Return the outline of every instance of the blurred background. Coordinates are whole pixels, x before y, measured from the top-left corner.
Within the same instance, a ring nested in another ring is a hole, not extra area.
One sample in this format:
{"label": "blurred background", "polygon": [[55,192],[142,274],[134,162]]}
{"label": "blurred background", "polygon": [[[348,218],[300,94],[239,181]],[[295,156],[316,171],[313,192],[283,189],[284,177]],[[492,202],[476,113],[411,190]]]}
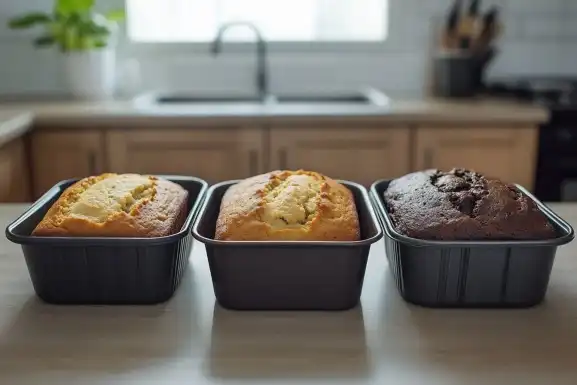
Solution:
{"label": "blurred background", "polygon": [[275,0],[0,0],[0,202],[32,201],[60,180],[87,176],[105,171],[195,175],[212,182],[242,178],[279,168],[305,168],[368,185],[378,179],[393,178],[419,169],[466,167],[524,185],[546,201],[577,200],[577,92],[577,26],[577,2],[570,0]]}

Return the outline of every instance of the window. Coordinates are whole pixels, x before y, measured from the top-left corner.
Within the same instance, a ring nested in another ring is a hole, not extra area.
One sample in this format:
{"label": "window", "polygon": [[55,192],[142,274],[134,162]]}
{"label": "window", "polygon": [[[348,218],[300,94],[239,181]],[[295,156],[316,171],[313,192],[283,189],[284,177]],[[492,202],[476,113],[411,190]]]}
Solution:
{"label": "window", "polygon": [[[208,42],[214,38],[219,26],[224,23],[236,21],[247,21],[256,24],[268,41],[305,42],[332,41],[383,41],[387,36],[387,0],[127,0],[128,22],[128,33],[132,40],[142,42]],[[232,28],[227,33],[226,40],[251,41],[255,38],[246,28]]]}

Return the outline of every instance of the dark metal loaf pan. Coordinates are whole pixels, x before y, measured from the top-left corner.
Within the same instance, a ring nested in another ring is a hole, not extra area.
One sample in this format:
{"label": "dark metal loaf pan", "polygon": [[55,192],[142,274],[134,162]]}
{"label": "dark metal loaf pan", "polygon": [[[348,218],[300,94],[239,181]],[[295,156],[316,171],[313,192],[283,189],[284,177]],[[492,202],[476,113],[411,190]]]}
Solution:
{"label": "dark metal loaf pan", "polygon": [[193,228],[193,234],[196,239],[205,244],[213,282],[214,291],[219,304],[224,308],[240,310],[346,310],[356,306],[360,298],[370,246],[382,237],[382,231],[365,188],[355,183],[339,181],[353,192],[359,216],[362,240],[353,242],[245,241],[224,241],[214,240],[216,221],[219,213],[221,201],[227,189],[239,181],[227,181],[209,188],[206,199]]}
{"label": "dark metal loaf pan", "polygon": [[519,190],[533,200],[555,228],[558,235],[555,239],[540,240],[483,241],[433,241],[417,239],[405,236],[396,231],[387,211],[383,195],[389,184],[390,180],[382,180],[374,183],[370,190],[370,196],[384,228],[386,252],[390,267],[401,295],[408,302],[428,307],[479,307],[508,308],[529,307],[539,304],[545,297],[557,247],[570,242],[574,237],[574,232],[571,226],[538,200],[523,187],[516,185]]}
{"label": "dark metal loaf pan", "polygon": [[57,184],[36,202],[19,218],[6,228],[6,237],[14,243],[21,244],[32,282],[37,295],[46,302],[58,304],[151,304],[163,302],[169,299],[175,291],[188,262],[193,240],[191,229],[198,210],[203,201],[208,186],[206,182],[198,178],[178,176],[161,176],[182,186],[189,192],[188,215],[182,228],[179,232],[169,236],[153,238],[55,237],[39,237],[29,235],[65,189],[77,181],[77,179],[64,181]]}

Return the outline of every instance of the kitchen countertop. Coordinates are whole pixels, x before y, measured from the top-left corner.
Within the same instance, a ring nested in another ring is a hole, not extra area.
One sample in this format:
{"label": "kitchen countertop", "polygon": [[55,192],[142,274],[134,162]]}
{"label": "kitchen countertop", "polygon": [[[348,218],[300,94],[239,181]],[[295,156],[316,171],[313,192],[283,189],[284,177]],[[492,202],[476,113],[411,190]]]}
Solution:
{"label": "kitchen countertop", "polygon": [[[159,384],[174,385],[180,384],[267,383],[319,383],[465,385],[537,384],[558,385],[574,384],[577,377],[577,242],[559,248],[546,300],[541,306],[525,310],[432,310],[405,304],[398,294],[387,266],[382,241],[372,248],[360,307],[351,311],[330,313],[308,312],[232,312],[216,307],[204,247],[196,243],[186,275],[174,298],[165,304],[139,307],[115,306],[54,306],[43,303],[35,297],[20,247],[2,238],[0,242],[0,380],[1,384],[86,385],[114,384],[133,385]],[[577,227],[577,204],[551,204],[552,208],[573,225]],[[24,210],[26,205],[0,205],[0,224],[4,226]]]}
{"label": "kitchen countertop", "polygon": [[33,120],[33,115],[28,112],[18,111],[12,112],[0,110],[0,147],[3,145],[20,136],[30,128]]}
{"label": "kitchen countertop", "polygon": [[[150,104],[136,101],[84,102],[58,101],[0,102],[0,138],[4,138],[30,128],[30,118],[41,128],[45,126],[72,127],[76,128],[117,127],[121,124],[142,127],[158,127],[159,123],[178,126],[187,125],[197,122],[204,124],[207,120],[213,122],[223,122],[229,119],[236,121],[246,120],[251,123],[285,123],[293,120],[312,119],[338,120],[349,119],[383,123],[426,124],[444,123],[505,124],[537,124],[548,119],[548,112],[545,108],[510,101],[498,100],[449,101],[438,99],[428,100],[392,100],[390,106],[349,106],[292,104],[288,105],[230,104],[209,104],[181,106],[166,106],[156,107]],[[23,120],[18,124],[14,123],[13,116],[28,116],[27,120]]]}

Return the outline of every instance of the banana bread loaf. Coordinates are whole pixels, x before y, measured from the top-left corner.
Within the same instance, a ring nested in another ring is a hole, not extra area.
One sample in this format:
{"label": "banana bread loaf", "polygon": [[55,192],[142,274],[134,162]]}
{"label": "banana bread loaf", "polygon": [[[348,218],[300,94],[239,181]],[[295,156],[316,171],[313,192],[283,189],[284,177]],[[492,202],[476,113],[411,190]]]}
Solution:
{"label": "banana bread loaf", "polygon": [[521,193],[514,185],[505,183],[497,179],[488,178],[476,172],[464,169],[454,169],[448,172],[429,170],[413,173],[392,181],[383,195],[391,219],[397,231],[410,237],[434,240],[515,240],[546,239],[556,237],[555,231],[544,214],[540,212],[533,200]]}
{"label": "banana bread loaf", "polygon": [[297,171],[276,171],[246,179],[230,187],[223,197],[216,225],[215,240],[242,240],[263,241],[267,240],[336,241],[354,241],[360,239],[359,220],[353,196],[350,190],[332,179],[318,173],[301,170]]}
{"label": "banana bread loaf", "polygon": [[187,204],[188,192],[180,186],[172,182],[154,177],[134,174],[119,174],[108,173],[84,178],[66,189],[31,234],[38,236],[73,236],[132,237],[158,237],[172,234],[179,231],[187,217]]}

